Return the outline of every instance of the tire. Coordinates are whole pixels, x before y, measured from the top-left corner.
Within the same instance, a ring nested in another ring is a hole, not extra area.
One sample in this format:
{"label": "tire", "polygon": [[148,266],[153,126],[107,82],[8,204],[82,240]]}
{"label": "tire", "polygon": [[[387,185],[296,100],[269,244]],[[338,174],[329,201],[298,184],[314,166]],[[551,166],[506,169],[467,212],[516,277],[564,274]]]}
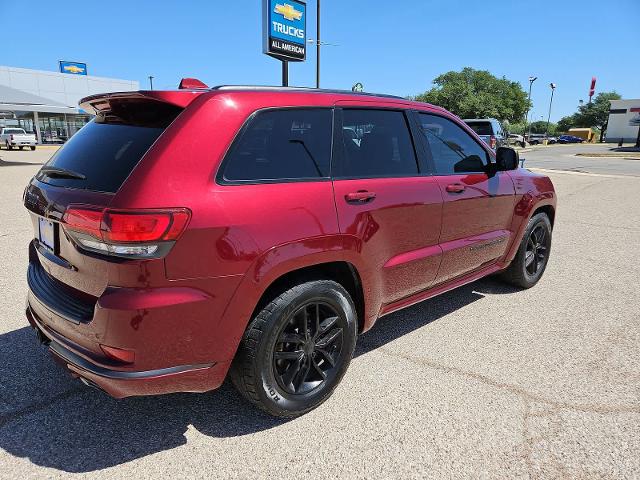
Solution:
{"label": "tire", "polygon": [[36,146],[30,146],[31,151],[35,151],[36,150]]}
{"label": "tire", "polygon": [[8,142],[6,142],[6,146],[7,150],[12,150],[13,148],[12,144],[11,146]]}
{"label": "tire", "polygon": [[22,151],[24,147],[23,146],[19,146],[19,150]]}
{"label": "tire", "polygon": [[246,329],[230,371],[231,380],[236,388],[247,400],[273,416],[291,418],[301,415],[319,406],[330,396],[346,372],[355,348],[357,333],[357,316],[355,307],[349,294],[340,284],[329,280],[316,280],[297,285],[283,292],[263,308],[254,318]]}
{"label": "tire", "polygon": [[526,289],[533,287],[541,278],[547,266],[551,248],[552,230],[550,221],[548,217],[545,213],[538,213],[531,218],[528,223],[516,255],[509,266],[501,275],[502,279],[508,283]]}

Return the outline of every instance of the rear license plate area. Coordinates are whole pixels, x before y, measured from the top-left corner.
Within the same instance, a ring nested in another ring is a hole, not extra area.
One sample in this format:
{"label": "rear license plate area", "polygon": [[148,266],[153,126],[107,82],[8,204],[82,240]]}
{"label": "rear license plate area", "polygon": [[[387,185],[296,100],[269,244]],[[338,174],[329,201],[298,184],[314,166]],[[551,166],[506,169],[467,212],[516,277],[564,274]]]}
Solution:
{"label": "rear license plate area", "polygon": [[55,255],[56,243],[56,224],[53,222],[45,218],[39,218],[39,230],[38,239],[41,245]]}

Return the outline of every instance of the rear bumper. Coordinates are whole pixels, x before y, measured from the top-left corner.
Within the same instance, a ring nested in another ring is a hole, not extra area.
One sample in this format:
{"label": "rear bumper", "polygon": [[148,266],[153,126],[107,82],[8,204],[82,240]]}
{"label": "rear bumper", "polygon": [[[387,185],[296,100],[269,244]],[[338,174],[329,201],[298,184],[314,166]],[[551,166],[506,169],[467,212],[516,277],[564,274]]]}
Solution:
{"label": "rear bumper", "polygon": [[62,338],[43,324],[31,307],[27,304],[26,315],[28,320],[32,327],[39,333],[39,338],[48,340],[49,350],[55,360],[66,368],[70,374],[83,380],[85,384],[96,387],[117,399],[130,396],[151,395],[181,392],[204,392],[217,388],[223,383],[229,366],[229,362],[187,365],[182,365],[159,369],[140,371],[122,370],[106,367],[93,362],[86,357],[78,354],[66,346]]}

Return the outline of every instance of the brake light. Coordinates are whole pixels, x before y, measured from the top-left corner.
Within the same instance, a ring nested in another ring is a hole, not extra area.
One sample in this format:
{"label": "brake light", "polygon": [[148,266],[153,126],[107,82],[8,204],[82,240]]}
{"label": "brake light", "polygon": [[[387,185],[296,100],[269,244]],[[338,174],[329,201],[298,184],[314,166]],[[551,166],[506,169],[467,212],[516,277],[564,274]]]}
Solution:
{"label": "brake light", "polygon": [[101,238],[100,228],[103,211],[101,210],[93,210],[77,208],[68,208],[63,217],[63,221],[67,227],[73,230],[86,233],[97,238]]}
{"label": "brake light", "polygon": [[122,257],[154,257],[163,256],[182,233],[186,227],[190,218],[190,212],[186,209],[160,209],[132,211],[123,210],[97,209],[71,206],[66,211],[63,217],[63,225],[66,231],[70,233],[79,244],[87,249]]}
{"label": "brake light", "polygon": [[163,238],[171,222],[172,214],[167,212],[142,214],[116,213],[107,212],[103,215],[104,235],[105,240],[116,242],[140,242],[160,240],[167,240],[170,238]]}
{"label": "brake light", "polygon": [[495,150],[497,141],[496,142],[496,137],[492,135],[490,138],[490,147]]}

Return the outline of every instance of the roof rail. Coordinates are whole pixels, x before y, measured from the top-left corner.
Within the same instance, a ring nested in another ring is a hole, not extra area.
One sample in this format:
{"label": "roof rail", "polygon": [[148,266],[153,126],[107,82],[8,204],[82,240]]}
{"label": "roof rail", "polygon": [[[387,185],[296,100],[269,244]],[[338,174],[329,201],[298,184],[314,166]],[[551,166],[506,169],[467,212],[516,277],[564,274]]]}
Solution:
{"label": "roof rail", "polygon": [[269,91],[292,92],[317,93],[339,94],[363,96],[371,96],[404,100],[408,100],[406,98],[394,95],[386,94],[381,94],[365,92],[354,92],[349,90],[329,89],[320,89],[309,87],[293,87],[271,86],[247,85],[220,85],[211,88],[211,90],[219,90],[223,91],[228,90],[253,91]]}

